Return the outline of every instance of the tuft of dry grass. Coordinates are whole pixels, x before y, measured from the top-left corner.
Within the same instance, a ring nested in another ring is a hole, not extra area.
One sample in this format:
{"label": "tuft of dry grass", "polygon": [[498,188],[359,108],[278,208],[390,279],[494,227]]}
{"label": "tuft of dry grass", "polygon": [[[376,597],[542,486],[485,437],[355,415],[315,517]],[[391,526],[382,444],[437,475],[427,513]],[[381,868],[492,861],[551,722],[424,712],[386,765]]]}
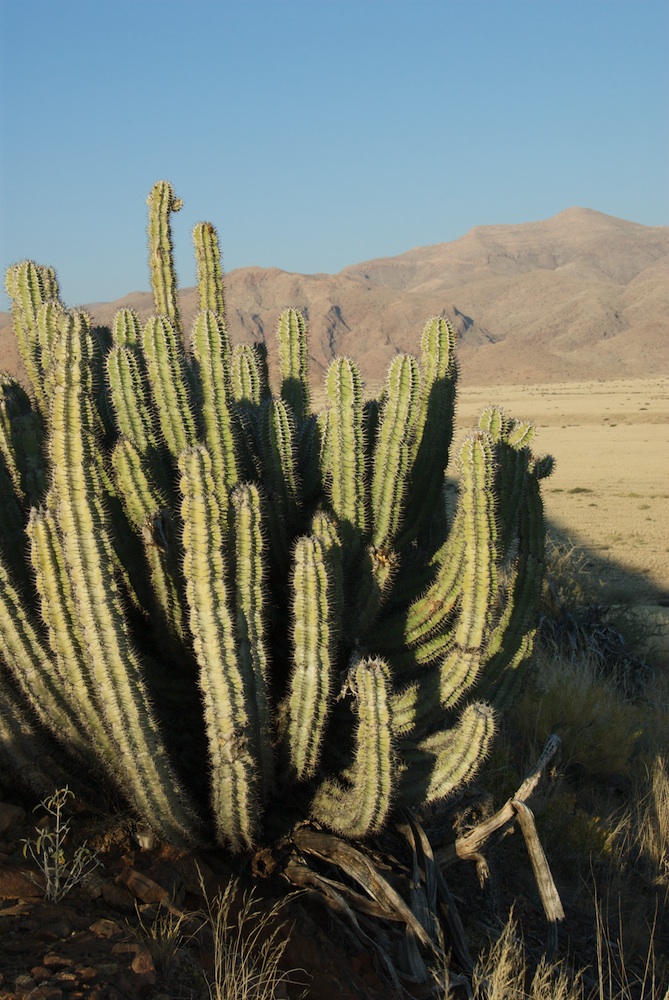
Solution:
{"label": "tuft of dry grass", "polygon": [[475,1000],[547,1000],[582,1000],[583,994],[580,973],[572,974],[560,963],[549,964],[542,960],[532,975],[528,972],[524,944],[512,912],[498,938],[480,958],[475,968],[472,980]]}
{"label": "tuft of dry grass", "polygon": [[168,990],[172,1000],[206,1000],[208,993],[207,983],[192,948],[192,914],[170,912],[156,903],[137,908],[138,924],[131,929],[138,940],[149,950],[157,973],[159,986]]}
{"label": "tuft of dry grass", "polygon": [[642,713],[638,706],[624,698],[615,682],[603,674],[598,660],[585,654],[569,657],[548,654],[540,650],[535,658],[533,675],[524,694],[512,709],[511,717],[514,725],[529,746],[541,746],[552,731],[558,733],[562,741],[562,765],[571,775],[578,778],[585,777],[593,783],[616,776],[626,776],[629,772],[631,759],[643,730]]}
{"label": "tuft of dry grass", "polygon": [[[518,925],[512,912],[496,939],[479,956],[472,976],[470,997],[474,1000],[668,1000],[656,968],[653,935],[645,955],[632,966],[626,960],[621,927],[613,938],[598,901],[596,908],[596,952],[592,967],[573,970],[566,961],[547,963],[543,958],[531,969],[527,959],[527,951]],[[443,1000],[456,1000],[456,991],[443,986]]]}
{"label": "tuft of dry grass", "polygon": [[651,862],[657,883],[669,888],[669,773],[666,760],[662,756],[657,756],[652,766],[650,777],[650,792],[641,801],[637,826],[641,851]]}
{"label": "tuft of dry grass", "polygon": [[280,968],[281,960],[289,941],[289,931],[282,913],[290,897],[281,899],[270,906],[256,896],[253,889],[241,892],[238,880],[233,879],[211,899],[207,893],[202,879],[200,883],[205,900],[203,917],[213,938],[212,968],[207,977],[210,1000],[273,1000],[277,997],[286,995],[286,986],[291,980],[291,974]]}

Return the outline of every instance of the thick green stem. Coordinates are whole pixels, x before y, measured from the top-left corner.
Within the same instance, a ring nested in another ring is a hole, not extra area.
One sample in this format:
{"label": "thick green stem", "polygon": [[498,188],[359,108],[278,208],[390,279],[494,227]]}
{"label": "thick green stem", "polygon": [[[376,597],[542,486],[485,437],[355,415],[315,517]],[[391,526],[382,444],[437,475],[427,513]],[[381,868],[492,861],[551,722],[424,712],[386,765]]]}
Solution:
{"label": "thick green stem", "polygon": [[361,661],[349,671],[349,687],[354,697],[357,716],[355,761],[347,773],[345,783],[327,778],[320,786],[311,805],[312,816],[333,830],[351,838],[366,837],[379,831],[384,825],[390,810],[398,773],[392,738],[389,704],[390,672],[386,663],[378,659],[367,659]]}
{"label": "thick green stem", "polygon": [[195,225],[193,232],[193,239],[197,264],[200,311],[210,311],[215,312],[223,324],[225,320],[225,307],[224,286],[220,251],[218,238],[216,230],[211,223],[206,222]]}
{"label": "thick green stem", "polygon": [[40,723],[85,762],[91,763],[90,749],[63,688],[63,683],[49,653],[44,647],[37,622],[33,621],[32,616],[14,582],[12,574],[0,551],[0,659],[4,662],[24,700]]}
{"label": "thick green stem", "polygon": [[496,526],[495,514],[493,444],[490,438],[481,432],[464,442],[461,452],[463,487],[461,498],[464,549],[460,605],[453,637],[453,645],[441,664],[441,703],[443,707],[452,707],[474,683],[482,667],[485,640],[491,624],[497,585]]}
{"label": "thick green stem", "polygon": [[179,211],[184,203],[175,197],[174,190],[168,182],[159,181],[153,187],[147,199],[149,210],[148,230],[149,252],[149,262],[156,314],[169,320],[177,332],[181,334],[181,326],[170,222],[170,213]]}
{"label": "thick green stem", "polygon": [[318,537],[306,536],[299,539],[295,547],[292,577],[292,614],[293,668],[287,699],[287,741],[291,767],[297,781],[313,776],[319,763],[332,694],[336,638],[333,603],[336,609],[336,597],[334,575],[323,544]]}
{"label": "thick green stem", "polygon": [[281,376],[281,397],[290,406],[299,425],[307,419],[310,405],[310,394],[308,378],[307,339],[306,326],[303,318],[299,312],[293,309],[289,309],[282,312],[277,329],[277,336]]}
{"label": "thick green stem", "polygon": [[44,386],[44,370],[42,366],[40,338],[37,323],[37,315],[43,303],[50,300],[57,300],[59,292],[55,272],[52,268],[37,265],[32,261],[26,260],[10,267],[7,272],[6,289],[12,302],[14,329],[22,359],[41,412],[46,417],[48,410],[48,401]]}
{"label": "thick green stem", "polygon": [[368,526],[361,380],[356,366],[348,358],[339,358],[332,362],[327,374],[326,387],[331,404],[328,413],[328,470],[327,479],[333,511],[338,519],[345,549],[347,564],[351,564],[355,559]]}
{"label": "thick green stem", "polygon": [[199,683],[202,694],[211,768],[211,801],[218,841],[236,851],[250,847],[256,835],[258,822],[258,765],[252,754],[254,739],[249,739],[250,714],[247,693],[254,685],[254,677],[243,678],[242,667],[253,670],[249,663],[238,658],[233,618],[231,613],[227,569],[223,559],[223,541],[220,515],[211,474],[211,461],[205,447],[199,446],[183,452],[179,459],[181,477],[184,559],[184,571],[193,645],[199,668]]}
{"label": "thick green stem", "polygon": [[481,702],[467,706],[456,725],[427,737],[414,745],[408,744],[402,748],[402,755],[408,766],[400,788],[400,797],[404,804],[411,806],[426,805],[444,798],[460,785],[474,778],[487,753],[495,731],[494,716],[491,708]]}
{"label": "thick green stem", "polygon": [[212,461],[214,481],[221,513],[225,516],[229,501],[229,495],[240,479],[234,421],[230,405],[229,345],[224,325],[220,317],[210,310],[199,313],[195,323],[192,340],[193,354],[198,364],[200,381],[202,389],[202,411],[205,441]]}
{"label": "thick green stem", "polygon": [[119,772],[129,780],[125,792],[148,822],[177,842],[192,841],[197,826],[162,744],[143,679],[144,670],[131,639],[111,559],[112,544],[100,489],[90,401],[90,337],[81,336],[73,319],[67,315],[53,356],[56,364],[50,447],[53,473],[52,485],[63,551],[92,679],[101,697],[108,729],[116,744]]}
{"label": "thick green stem", "polygon": [[172,324],[165,317],[153,317],[147,322],[144,332],[144,350],[150,384],[156,409],[158,413],[163,437],[168,448],[175,459],[187,448],[193,446],[197,439],[196,422],[189,398],[185,356]]}
{"label": "thick green stem", "polygon": [[455,336],[452,326],[442,318],[435,318],[426,325],[422,336],[421,391],[414,440],[411,447],[411,478],[404,530],[397,544],[402,547],[423,534],[428,525],[433,525],[433,534],[437,537],[442,536],[445,519],[443,496],[444,475],[448,464],[449,452],[453,434],[453,420],[457,371],[454,358]]}
{"label": "thick green stem", "polygon": [[390,368],[387,383],[387,398],[378,435],[371,488],[372,530],[372,543],[376,549],[386,549],[391,545],[402,520],[407,481],[410,470],[410,446],[415,425],[420,385],[418,365],[415,359],[407,355],[397,355]]}
{"label": "thick green stem", "polygon": [[77,720],[84,728],[95,751],[106,766],[108,772],[114,776],[118,767],[118,756],[114,742],[109,735],[99,699],[96,694],[86,657],[86,641],[77,619],[77,612],[67,571],[61,542],[52,513],[47,509],[39,512],[33,509],[29,527],[33,567],[35,571],[36,586],[41,598],[42,618],[48,629],[50,646],[55,658],[56,666],[68,701],[76,711]]}
{"label": "thick green stem", "polygon": [[254,753],[260,767],[260,794],[263,801],[267,798],[274,785],[274,760],[270,695],[270,639],[267,620],[269,601],[269,586],[267,578],[267,547],[263,532],[264,528],[260,492],[254,484],[246,484],[237,488],[231,496],[235,511],[236,619],[237,645],[241,671],[247,685],[246,704],[250,719],[249,731]]}
{"label": "thick green stem", "polygon": [[167,498],[153,479],[150,472],[134,445],[128,439],[120,439],[112,453],[112,463],[115,474],[115,480],[127,517],[142,540],[151,582],[150,604],[157,617],[154,631],[167,631],[167,636],[161,635],[159,641],[163,642],[165,638],[183,640],[185,636],[183,604],[184,596],[180,565],[180,555],[176,529]]}

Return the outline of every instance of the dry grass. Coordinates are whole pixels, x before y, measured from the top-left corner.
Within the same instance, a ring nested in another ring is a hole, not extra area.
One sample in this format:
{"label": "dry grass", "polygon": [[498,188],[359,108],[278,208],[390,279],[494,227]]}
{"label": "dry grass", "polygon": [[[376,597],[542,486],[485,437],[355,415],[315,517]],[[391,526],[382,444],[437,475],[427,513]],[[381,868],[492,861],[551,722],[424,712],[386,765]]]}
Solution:
{"label": "dry grass", "polygon": [[172,913],[155,904],[138,908],[138,923],[132,929],[135,936],[149,950],[157,973],[159,986],[169,991],[170,1000],[205,1000],[208,996],[208,987],[192,946],[193,934],[193,915]]}
{"label": "dry grass", "polygon": [[657,882],[669,888],[669,776],[666,759],[658,755],[653,763],[649,777],[650,791],[641,801],[639,807],[639,817],[637,825],[640,849],[644,857],[649,859]]}
{"label": "dry grass", "polygon": [[157,904],[138,908],[138,923],[132,930],[138,940],[150,950],[158,977],[158,987],[167,991],[172,1000],[277,1000],[288,996],[287,987],[292,981],[292,975],[279,967],[290,938],[290,930],[281,912],[295,893],[271,905],[256,896],[254,890],[241,891],[239,880],[234,879],[210,897],[200,876],[200,886],[205,903],[202,910],[195,913],[170,912]]}
{"label": "dry grass", "polygon": [[255,896],[254,890],[241,892],[238,880],[233,880],[223,889],[210,899],[201,880],[201,887],[206,900],[203,916],[213,939],[213,965],[207,977],[210,1000],[273,1000],[280,995],[286,996],[285,987],[291,980],[291,975],[280,968],[281,960],[289,941],[290,932],[282,912],[287,904],[288,898],[281,899],[270,906]]}
{"label": "dry grass", "polygon": [[[596,911],[596,960],[593,967],[573,971],[566,962],[546,963],[542,958],[532,970],[527,961],[527,953],[519,927],[512,914],[498,937],[479,958],[472,979],[473,1000],[666,1000],[665,988],[658,977],[652,938],[647,952],[636,969],[632,969],[626,960],[622,932],[612,938],[599,906]],[[443,1000],[455,1000],[455,994],[446,992]]]}

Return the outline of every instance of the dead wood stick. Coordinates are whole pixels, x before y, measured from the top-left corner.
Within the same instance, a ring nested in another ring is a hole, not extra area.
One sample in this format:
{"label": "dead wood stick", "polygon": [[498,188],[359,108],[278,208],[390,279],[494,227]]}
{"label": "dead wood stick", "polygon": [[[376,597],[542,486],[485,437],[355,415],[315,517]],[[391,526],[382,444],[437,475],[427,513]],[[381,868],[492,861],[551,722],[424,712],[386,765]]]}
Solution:
{"label": "dead wood stick", "polygon": [[476,858],[480,848],[491,835],[506,825],[514,822],[517,816],[517,811],[514,807],[513,802],[524,802],[533,793],[546,766],[560,745],[560,737],[553,733],[548,739],[541,755],[514,796],[512,796],[496,814],[479,824],[465,835],[457,839],[454,844],[441,848],[435,852],[435,859],[442,868],[448,867],[459,859]]}
{"label": "dead wood stick", "polygon": [[519,824],[524,837],[542,903],[549,927],[549,935],[546,950],[546,958],[550,961],[554,957],[557,946],[557,923],[565,918],[561,900],[538,835],[533,813],[524,802],[514,799],[512,805],[516,812]]}

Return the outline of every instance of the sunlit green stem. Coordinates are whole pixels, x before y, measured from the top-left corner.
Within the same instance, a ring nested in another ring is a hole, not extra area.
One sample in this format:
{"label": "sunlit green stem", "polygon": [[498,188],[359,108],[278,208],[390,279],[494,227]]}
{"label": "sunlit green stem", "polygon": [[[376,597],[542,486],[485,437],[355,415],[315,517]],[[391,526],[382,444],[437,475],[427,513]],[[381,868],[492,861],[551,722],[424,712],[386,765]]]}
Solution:
{"label": "sunlit green stem", "polygon": [[177,332],[181,334],[181,326],[170,222],[171,213],[179,211],[183,205],[182,200],[176,198],[172,187],[167,181],[159,181],[153,187],[147,199],[149,209],[148,230],[149,252],[149,262],[156,313],[170,321]]}

